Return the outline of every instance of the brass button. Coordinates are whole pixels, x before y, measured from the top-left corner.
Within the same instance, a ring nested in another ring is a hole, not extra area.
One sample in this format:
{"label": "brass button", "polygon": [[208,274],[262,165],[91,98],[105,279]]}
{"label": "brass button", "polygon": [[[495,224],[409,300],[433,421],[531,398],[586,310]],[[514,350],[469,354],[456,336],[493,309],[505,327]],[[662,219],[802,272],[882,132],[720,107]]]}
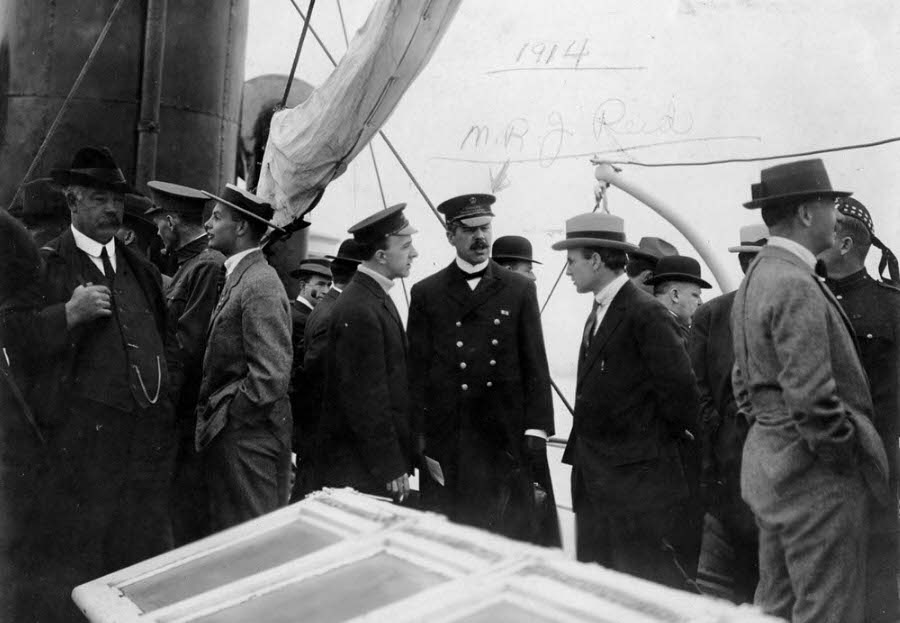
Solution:
{"label": "brass button", "polygon": [[839,300],[842,300],[842,295],[838,295],[835,297]]}
{"label": "brass button", "polygon": [[497,325],[501,324],[500,323],[500,320],[496,318],[494,320],[494,324]]}
{"label": "brass button", "polygon": [[456,327],[461,327],[462,325],[461,321],[458,321],[455,323]]}
{"label": "brass button", "polygon": [[494,384],[490,381],[489,380],[486,384],[487,387],[492,387],[493,385]]}
{"label": "brass button", "polygon": [[457,341],[456,344],[457,347],[461,347],[463,346],[463,342],[461,341]]}
{"label": "brass button", "polygon": [[866,335],[867,339],[872,339],[873,337],[874,336],[870,333]]}
{"label": "brass button", "polygon": [[496,360],[490,360],[489,364],[492,366],[495,366],[496,364]]}
{"label": "brass button", "polygon": [[497,346],[499,343],[497,339],[492,339],[491,342],[492,345]]}
{"label": "brass button", "polygon": [[463,384],[462,383],[461,388],[463,391],[467,391],[468,390],[468,386],[467,384]]}
{"label": "brass button", "polygon": [[460,369],[465,369],[467,368],[467,364],[465,362],[461,362],[459,365]]}

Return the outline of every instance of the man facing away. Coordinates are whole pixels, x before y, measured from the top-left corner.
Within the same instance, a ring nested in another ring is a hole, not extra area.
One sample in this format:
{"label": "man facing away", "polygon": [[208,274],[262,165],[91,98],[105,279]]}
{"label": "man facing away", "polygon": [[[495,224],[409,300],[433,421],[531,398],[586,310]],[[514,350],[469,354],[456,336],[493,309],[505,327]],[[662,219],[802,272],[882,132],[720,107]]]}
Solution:
{"label": "man facing away", "polygon": [[[748,426],[745,418],[738,413],[733,391],[731,373],[734,362],[731,313],[736,290],[715,298],[699,307],[693,317],[688,349],[700,394],[701,468],[700,480],[701,496],[705,514],[697,581],[701,592],[741,603],[752,602],[759,576],[757,528],[752,513],[740,494],[740,474],[741,456]],[[769,236],[768,229],[761,223],[740,228],[740,245],[727,249],[737,255],[744,274]]]}
{"label": "man facing away", "polygon": [[[896,497],[898,490],[898,419],[900,415],[900,343],[900,290],[870,277],[865,267],[865,260],[871,246],[875,245],[882,249],[882,262],[893,255],[875,235],[872,219],[866,207],[856,199],[845,197],[838,200],[838,227],[834,245],[820,255],[828,271],[827,284],[847,314],[855,331],[862,365],[869,378],[874,409],[874,422],[887,452],[891,491]],[[870,623],[900,620],[898,604],[898,519],[895,505],[873,507],[870,521],[866,586],[866,622]]]}
{"label": "man facing away", "polygon": [[407,343],[402,321],[389,293],[395,279],[408,277],[412,262],[418,255],[412,242],[413,229],[403,214],[404,203],[376,213],[351,227],[349,231],[360,245],[361,264],[349,284],[334,304],[329,321],[325,357],[325,407],[319,425],[320,431],[316,459],[322,485],[336,487],[349,486],[365,493],[390,496],[398,503],[409,496],[409,476],[413,469],[415,452],[410,423],[410,405],[407,382]]}
{"label": "man facing away", "polygon": [[690,364],[670,313],[654,298],[631,283],[625,273],[626,253],[636,248],[625,241],[623,219],[612,215],[595,213],[576,216],[566,222],[566,239],[553,245],[554,250],[567,250],[567,270],[578,292],[592,294],[595,303],[586,321],[578,361],[574,423],[562,461],[572,465],[572,494],[576,521],[577,559],[584,562],[596,562],[613,569],[678,588],[687,588],[692,579],[681,561],[695,557],[691,552],[678,551],[689,511],[690,489],[680,450],[686,429],[696,437],[697,394]]}
{"label": "man facing away", "polygon": [[292,424],[288,390],[292,358],[290,314],[288,298],[276,271],[267,263],[259,246],[261,238],[272,225],[273,207],[258,197],[229,184],[221,197],[202,191],[217,202],[206,225],[209,246],[225,254],[226,282],[211,317],[197,408],[196,449],[203,453],[204,470],[210,502],[211,530],[218,531],[271,511],[287,503],[289,492],[291,437]]}
{"label": "man facing away", "polygon": [[359,244],[351,237],[341,243],[336,256],[326,256],[330,261],[331,287],[318,301],[306,321],[303,338],[303,387],[305,408],[299,413],[295,411],[294,416],[296,431],[295,436],[298,442],[298,470],[291,497],[292,502],[297,501],[320,487],[315,467],[315,448],[324,397],[325,367],[325,354],[328,342],[327,333],[332,309],[338,298],[354,276],[361,261],[359,257]]}
{"label": "man facing away", "polygon": [[533,271],[533,265],[542,263],[533,259],[532,243],[527,239],[521,236],[508,235],[497,238],[493,243],[491,259],[507,269],[521,274],[536,282],[536,277]]}
{"label": "man facing away", "polygon": [[637,249],[629,252],[626,267],[626,273],[633,285],[653,295],[653,287],[646,282],[653,277],[658,262],[664,257],[677,256],[678,252],[675,246],[659,237],[642,237],[638,244]]}
{"label": "man facing away", "polygon": [[224,254],[207,246],[208,237],[203,226],[203,218],[209,199],[199,190],[172,183],[154,180],[147,183],[155,203],[145,214],[154,221],[159,236],[177,264],[177,269],[166,289],[167,314],[166,357],[171,379],[171,396],[175,405],[179,441],[172,504],[173,527],[176,545],[182,545],[208,534],[208,502],[202,474],[202,465],[194,444],[196,421],[195,411],[202,375],[202,365],[207,342],[210,319],[224,281]]}
{"label": "man facing away", "polygon": [[864,621],[866,544],[872,494],[884,504],[889,498],[885,449],[871,421],[873,408],[866,375],[860,363],[849,322],[840,305],[815,272],[816,255],[834,245],[836,216],[835,199],[850,194],[833,190],[822,160],[815,159],[778,165],[761,171],[761,182],[752,186],[752,199],[745,207],[760,210],[771,236],[750,267],[734,299],[732,314],[735,361],[733,380],[738,409],[752,423],[744,446],[741,469],[741,493],[753,511],[759,528],[760,579],[754,600],[765,612],[801,623],[854,622]]}

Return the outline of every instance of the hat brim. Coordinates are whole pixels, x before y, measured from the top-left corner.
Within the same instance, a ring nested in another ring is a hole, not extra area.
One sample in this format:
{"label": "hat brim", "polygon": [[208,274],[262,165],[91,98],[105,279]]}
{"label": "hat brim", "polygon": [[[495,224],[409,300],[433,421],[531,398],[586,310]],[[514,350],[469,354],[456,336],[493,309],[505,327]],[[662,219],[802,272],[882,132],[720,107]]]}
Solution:
{"label": "hat brim", "polygon": [[330,280],[333,278],[332,273],[326,269],[321,271],[313,269],[296,269],[289,272],[289,275],[294,278],[297,278],[305,274],[314,275],[324,277]]}
{"label": "hat brim", "polygon": [[326,255],[325,257],[335,263],[335,262],[340,263],[358,265],[362,263],[362,260],[346,257],[330,255]]}
{"label": "hat brim", "polygon": [[656,263],[660,260],[659,256],[649,253],[643,251],[638,248],[638,250],[629,253],[632,259],[638,259],[645,260],[652,263]]}
{"label": "hat brim", "polygon": [[645,281],[646,285],[653,286],[661,283],[670,282],[684,282],[693,283],[705,289],[711,289],[713,286],[703,279],[691,274],[683,273],[662,273],[653,276]]}
{"label": "hat brim", "polygon": [[269,221],[254,213],[231,202],[202,189],[201,192],[208,197],[215,200],[256,220],[265,223],[270,227],[282,233],[287,233],[287,230]]}
{"label": "hat brim", "polygon": [[524,256],[512,255],[494,255],[491,259],[495,261],[506,261],[510,260],[515,261],[523,261],[530,262],[534,264],[542,265],[542,263],[529,257]]}
{"label": "hat brim", "polygon": [[570,238],[555,243],[550,247],[554,250],[566,250],[574,248],[609,248],[621,250],[631,253],[640,250],[637,246],[630,243],[592,238]]}
{"label": "hat brim", "polygon": [[809,197],[837,198],[850,196],[853,192],[841,191],[801,191],[757,199],[743,204],[743,207],[750,209],[756,209],[761,208],[768,204],[780,203],[789,199],[799,199]]}
{"label": "hat brim", "polygon": [[494,217],[492,215],[482,215],[465,218],[454,219],[447,225],[460,224],[469,227],[479,227],[491,223]]}
{"label": "hat brim", "polygon": [[411,235],[417,233],[419,231],[410,225],[407,226],[398,231],[387,234],[390,236],[400,236]]}
{"label": "hat brim", "polygon": [[55,169],[51,171],[51,178],[54,183],[62,187],[73,185],[105,190],[123,194],[139,194],[139,192],[126,182],[115,182],[103,180],[86,174],[71,171],[67,169]]}
{"label": "hat brim", "polygon": [[734,253],[755,253],[760,251],[764,247],[753,245],[738,245],[740,246],[729,247],[727,252]]}

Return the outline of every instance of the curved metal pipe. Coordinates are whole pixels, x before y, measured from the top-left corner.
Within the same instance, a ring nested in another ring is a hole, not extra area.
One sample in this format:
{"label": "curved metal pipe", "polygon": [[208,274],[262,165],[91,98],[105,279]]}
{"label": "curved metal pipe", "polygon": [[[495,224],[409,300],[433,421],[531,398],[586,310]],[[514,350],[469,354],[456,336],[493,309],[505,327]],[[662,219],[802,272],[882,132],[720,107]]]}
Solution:
{"label": "curved metal pipe", "polygon": [[688,241],[700,255],[704,262],[709,268],[723,293],[736,289],[737,285],[734,281],[730,273],[715,255],[711,246],[701,234],[678,211],[668,204],[640,188],[620,175],[611,164],[604,162],[599,162],[595,168],[595,176],[598,181],[607,183],[624,191],[656,212],[675,227]]}

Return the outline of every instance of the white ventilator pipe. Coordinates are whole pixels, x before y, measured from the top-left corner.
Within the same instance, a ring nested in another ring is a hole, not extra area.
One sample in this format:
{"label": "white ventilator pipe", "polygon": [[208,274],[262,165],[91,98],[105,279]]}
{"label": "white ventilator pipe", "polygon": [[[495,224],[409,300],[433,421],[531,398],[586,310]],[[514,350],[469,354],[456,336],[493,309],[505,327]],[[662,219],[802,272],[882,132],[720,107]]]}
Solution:
{"label": "white ventilator pipe", "polygon": [[598,181],[607,183],[624,191],[656,212],[675,227],[688,241],[695,249],[712,272],[715,279],[723,293],[732,291],[737,287],[728,271],[713,252],[712,248],[705,238],[676,210],[668,204],[640,188],[620,175],[612,165],[601,161],[595,168],[595,176]]}

